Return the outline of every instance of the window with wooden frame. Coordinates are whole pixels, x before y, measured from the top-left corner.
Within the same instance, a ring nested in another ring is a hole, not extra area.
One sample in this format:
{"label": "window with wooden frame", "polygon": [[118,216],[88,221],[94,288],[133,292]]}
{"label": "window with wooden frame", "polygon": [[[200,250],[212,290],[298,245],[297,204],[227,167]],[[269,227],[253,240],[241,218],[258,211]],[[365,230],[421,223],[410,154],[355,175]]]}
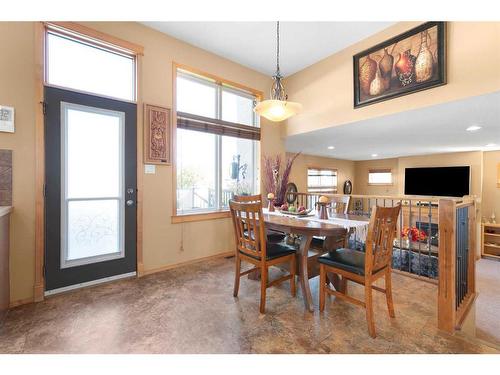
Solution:
{"label": "window with wooden frame", "polygon": [[333,169],[315,168],[308,168],[307,177],[307,189],[309,193],[337,193],[337,170]]}
{"label": "window with wooden frame", "polygon": [[45,84],[96,95],[132,102],[136,100],[136,59],[137,51],[106,42],[78,31],[86,28],[80,25],[67,28],[57,23],[46,23],[45,28],[45,69],[44,76]]}
{"label": "window with wooden frame", "polygon": [[187,215],[228,210],[229,200],[235,195],[249,195],[258,192],[258,166],[257,157],[260,132],[258,116],[252,111],[258,98],[254,93],[238,88],[218,79],[189,71],[177,67],[176,72],[176,168],[176,215]]}
{"label": "window with wooden frame", "polygon": [[380,169],[369,169],[368,174],[368,185],[392,185],[393,183],[392,170],[390,169],[386,169],[382,168]]}

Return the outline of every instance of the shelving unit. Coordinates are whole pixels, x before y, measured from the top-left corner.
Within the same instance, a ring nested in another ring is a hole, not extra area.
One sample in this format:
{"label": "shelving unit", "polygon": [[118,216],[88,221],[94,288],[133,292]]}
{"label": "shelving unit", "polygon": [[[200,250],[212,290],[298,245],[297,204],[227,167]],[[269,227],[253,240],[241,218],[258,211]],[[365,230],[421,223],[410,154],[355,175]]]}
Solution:
{"label": "shelving unit", "polygon": [[482,223],[482,256],[487,257],[492,257],[500,260],[500,224]]}

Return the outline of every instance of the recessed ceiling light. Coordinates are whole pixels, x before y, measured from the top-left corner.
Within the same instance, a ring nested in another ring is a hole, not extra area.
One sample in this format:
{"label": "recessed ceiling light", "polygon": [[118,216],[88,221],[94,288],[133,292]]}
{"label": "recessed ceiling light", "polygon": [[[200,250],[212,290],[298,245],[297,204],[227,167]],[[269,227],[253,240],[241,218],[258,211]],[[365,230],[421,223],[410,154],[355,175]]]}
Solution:
{"label": "recessed ceiling light", "polygon": [[335,149],[335,147],[333,146],[328,146],[328,149],[331,150]]}
{"label": "recessed ceiling light", "polygon": [[370,157],[374,157],[373,158],[378,156],[379,155],[375,153],[370,155],[372,156]]}
{"label": "recessed ceiling light", "polygon": [[467,129],[466,127],[466,131],[473,132],[475,132],[481,129],[482,127],[480,126],[475,125],[471,126],[470,125]]}

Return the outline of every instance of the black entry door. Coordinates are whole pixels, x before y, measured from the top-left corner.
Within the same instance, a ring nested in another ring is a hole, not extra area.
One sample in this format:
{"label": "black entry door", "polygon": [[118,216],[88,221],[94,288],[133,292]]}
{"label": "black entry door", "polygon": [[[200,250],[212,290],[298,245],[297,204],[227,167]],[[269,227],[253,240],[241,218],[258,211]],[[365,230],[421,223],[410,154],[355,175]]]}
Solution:
{"label": "black entry door", "polygon": [[46,221],[45,238],[45,269],[46,291],[67,287],[120,275],[126,275],[136,272],[136,104],[50,87],[45,87],[45,146],[46,162],[45,217]]}

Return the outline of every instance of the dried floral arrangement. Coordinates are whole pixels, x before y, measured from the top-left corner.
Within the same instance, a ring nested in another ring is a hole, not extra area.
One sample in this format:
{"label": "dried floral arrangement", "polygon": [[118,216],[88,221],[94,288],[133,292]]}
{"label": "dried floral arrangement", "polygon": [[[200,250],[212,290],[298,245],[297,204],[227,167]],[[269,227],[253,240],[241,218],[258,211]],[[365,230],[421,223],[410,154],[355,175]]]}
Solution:
{"label": "dried floral arrangement", "polygon": [[274,206],[281,206],[285,201],[286,190],[292,166],[295,160],[300,154],[300,152],[287,157],[284,163],[280,154],[273,156],[263,156],[264,172],[264,186],[266,190],[266,193],[273,193],[275,197],[274,202]]}

